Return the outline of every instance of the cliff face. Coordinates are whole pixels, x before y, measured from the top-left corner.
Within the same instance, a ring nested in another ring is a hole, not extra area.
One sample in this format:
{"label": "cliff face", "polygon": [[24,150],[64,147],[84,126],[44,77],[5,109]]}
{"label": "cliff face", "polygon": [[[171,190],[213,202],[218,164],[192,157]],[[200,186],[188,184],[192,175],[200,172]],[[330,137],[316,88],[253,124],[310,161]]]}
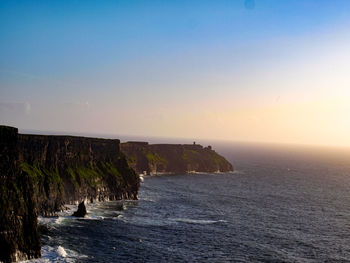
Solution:
{"label": "cliff face", "polygon": [[125,156],[120,150],[119,140],[112,140],[66,136],[20,135],[16,128],[0,126],[0,257],[0,261],[9,262],[40,256],[40,241],[37,230],[37,215],[51,215],[63,208],[64,204],[75,203],[85,200],[92,201],[96,200],[137,199],[139,184],[139,178],[133,169],[129,167]]}
{"label": "cliff face", "polygon": [[137,175],[128,165],[125,157],[120,151],[119,140],[114,140],[67,136],[19,135],[18,148],[19,146],[19,157],[21,164],[21,168],[33,181],[36,201],[40,215],[49,215],[61,209],[64,204],[72,204],[85,199],[89,201],[100,200],[98,201],[124,199],[137,199],[137,195],[139,186],[139,180]]}
{"label": "cliff face", "polygon": [[18,142],[18,132],[16,128],[0,126],[0,261],[9,262],[33,258],[40,257],[40,241],[37,229],[37,213],[34,195],[33,184],[30,178],[20,169],[19,160],[19,154],[17,146]]}
{"label": "cliff face", "polygon": [[226,159],[215,152],[210,146],[206,147],[202,147],[201,145],[192,145],[188,144],[183,145],[177,144],[155,144],[151,145],[146,142],[129,142],[125,143],[121,143],[121,149],[127,157],[130,166],[138,173],[142,173],[146,172],[147,174],[156,173],[179,173],[202,172],[226,172],[233,171],[233,167]]}

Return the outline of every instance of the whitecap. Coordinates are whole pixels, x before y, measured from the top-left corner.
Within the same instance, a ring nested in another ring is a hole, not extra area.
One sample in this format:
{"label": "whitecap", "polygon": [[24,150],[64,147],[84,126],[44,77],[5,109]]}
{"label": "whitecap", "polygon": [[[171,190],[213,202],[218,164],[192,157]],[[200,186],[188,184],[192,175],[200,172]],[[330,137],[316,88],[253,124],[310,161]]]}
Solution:
{"label": "whitecap", "polygon": [[56,251],[57,255],[59,255],[59,256],[64,258],[67,257],[67,253],[63,247],[62,246],[58,246],[57,250]]}
{"label": "whitecap", "polygon": [[141,197],[139,200],[147,202],[155,202],[155,200],[151,198],[147,197]]}
{"label": "whitecap", "polygon": [[183,223],[196,224],[212,224],[221,222],[225,222],[225,220],[209,220],[197,219],[181,218],[174,218],[169,220]]}
{"label": "whitecap", "polygon": [[54,247],[48,246],[43,246],[41,250],[42,256],[42,258],[24,261],[21,263],[45,263],[54,262],[71,263],[76,262],[78,258],[79,259],[83,258],[87,258],[89,256],[84,255],[72,250],[64,248],[63,246]]}
{"label": "whitecap", "polygon": [[43,225],[60,224],[62,223],[63,219],[64,218],[60,216],[54,217],[45,217],[39,216],[38,219],[38,223]]}

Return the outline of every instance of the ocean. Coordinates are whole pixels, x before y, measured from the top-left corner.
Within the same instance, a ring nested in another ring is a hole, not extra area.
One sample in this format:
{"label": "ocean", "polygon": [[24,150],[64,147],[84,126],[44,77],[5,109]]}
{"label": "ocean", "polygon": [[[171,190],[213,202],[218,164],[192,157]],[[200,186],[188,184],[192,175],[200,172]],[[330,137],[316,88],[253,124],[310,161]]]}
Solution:
{"label": "ocean", "polygon": [[123,201],[88,204],[89,218],[77,219],[70,216],[75,208],[60,214],[59,218],[39,218],[41,233],[43,258],[32,262],[350,262],[350,150],[304,147],[217,143],[214,147],[218,153],[224,155],[235,167],[234,173],[211,174],[169,175],[146,177],[140,188],[139,201]]}

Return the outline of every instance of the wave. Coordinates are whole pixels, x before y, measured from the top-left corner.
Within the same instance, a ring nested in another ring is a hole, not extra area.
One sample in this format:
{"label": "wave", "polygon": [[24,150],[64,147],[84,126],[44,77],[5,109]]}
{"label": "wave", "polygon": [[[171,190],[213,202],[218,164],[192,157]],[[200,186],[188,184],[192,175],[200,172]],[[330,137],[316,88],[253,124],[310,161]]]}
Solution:
{"label": "wave", "polygon": [[109,218],[109,217],[89,215],[88,215],[84,217],[64,216],[60,216],[52,218],[50,217],[39,217],[38,219],[38,223],[42,225],[58,225],[62,224],[68,220],[103,220]]}
{"label": "wave", "polygon": [[169,220],[179,222],[193,224],[213,224],[223,222],[227,222],[224,220],[209,220],[197,219],[181,218],[174,218]]}
{"label": "wave", "polygon": [[140,196],[139,201],[151,202],[153,203],[156,201],[152,198],[146,197],[141,197]]}
{"label": "wave", "polygon": [[65,250],[62,246],[58,246],[58,248],[56,250],[56,254],[59,256],[64,258],[67,257],[67,252]]}
{"label": "wave", "polygon": [[125,217],[123,215],[119,215],[115,217],[112,217],[113,220],[123,219]]}
{"label": "wave", "polygon": [[46,225],[61,224],[63,222],[64,218],[65,217],[60,216],[54,217],[45,217],[39,216],[38,219],[38,223],[42,225]]}
{"label": "wave", "polygon": [[55,247],[47,246],[43,246],[41,250],[42,254],[42,258],[37,259],[33,259],[25,261],[22,261],[22,263],[49,263],[54,262],[71,263],[75,262],[80,259],[84,258],[88,258],[88,256],[84,255],[72,250],[65,248],[62,246]]}

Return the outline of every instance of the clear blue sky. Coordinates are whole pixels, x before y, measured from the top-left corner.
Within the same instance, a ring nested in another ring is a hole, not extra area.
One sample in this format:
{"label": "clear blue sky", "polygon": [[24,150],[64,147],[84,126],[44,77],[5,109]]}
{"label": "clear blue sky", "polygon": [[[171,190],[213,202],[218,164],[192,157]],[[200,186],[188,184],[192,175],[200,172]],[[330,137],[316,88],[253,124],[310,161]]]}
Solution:
{"label": "clear blue sky", "polygon": [[[245,118],[269,119],[270,130],[277,129],[286,124],[269,115],[256,116],[256,104],[262,107],[280,100],[287,105],[293,104],[299,96],[308,102],[319,86],[323,98],[335,93],[344,98],[348,84],[345,80],[347,63],[340,59],[348,56],[350,8],[350,0],[299,0],[155,1],[1,1],[0,3],[0,123],[27,129],[51,130],[188,137],[193,137],[273,141],[274,134],[265,129],[261,138],[256,134],[236,133],[232,127],[241,125],[243,130],[264,128],[238,121]],[[304,142],[312,128],[304,133],[286,134],[276,141]],[[329,75],[329,79],[323,80],[316,76]],[[215,128],[228,131],[218,134]],[[336,81],[338,86],[324,85]],[[333,65],[324,69],[319,65]],[[205,133],[206,123],[211,127]],[[334,71],[339,68],[343,75]]]}

